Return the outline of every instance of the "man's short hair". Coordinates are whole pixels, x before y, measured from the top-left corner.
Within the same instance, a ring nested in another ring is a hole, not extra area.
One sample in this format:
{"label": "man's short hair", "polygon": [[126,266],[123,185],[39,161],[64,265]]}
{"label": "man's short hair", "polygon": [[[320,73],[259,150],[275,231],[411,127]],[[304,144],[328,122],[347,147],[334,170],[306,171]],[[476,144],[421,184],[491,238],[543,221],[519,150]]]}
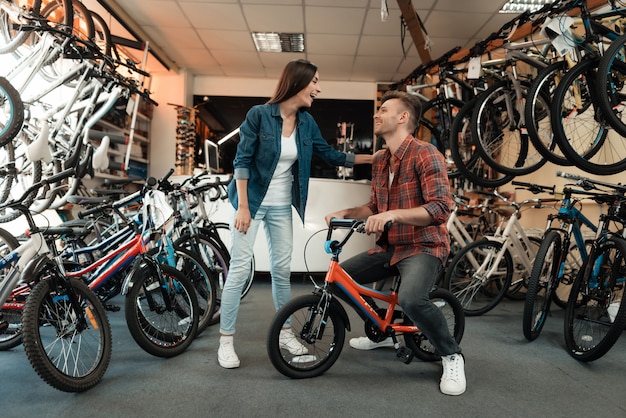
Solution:
{"label": "man's short hair", "polygon": [[419,127],[419,122],[422,112],[422,100],[417,96],[404,91],[394,90],[390,90],[385,92],[381,100],[381,104],[390,99],[399,99],[403,105],[406,111],[408,111],[410,115],[410,131],[413,132]]}

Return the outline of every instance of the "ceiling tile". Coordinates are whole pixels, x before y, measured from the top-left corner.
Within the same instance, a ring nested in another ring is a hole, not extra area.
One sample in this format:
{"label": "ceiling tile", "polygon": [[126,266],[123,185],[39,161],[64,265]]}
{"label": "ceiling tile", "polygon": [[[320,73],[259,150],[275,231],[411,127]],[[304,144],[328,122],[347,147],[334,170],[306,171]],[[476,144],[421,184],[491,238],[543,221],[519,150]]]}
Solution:
{"label": "ceiling tile", "polygon": [[211,50],[252,51],[256,51],[250,32],[246,31],[223,31],[203,29],[198,29],[198,35],[205,46]]}
{"label": "ceiling tile", "polygon": [[[305,30],[302,16],[302,6],[285,6],[263,5],[244,5],[243,8],[244,15],[248,23],[248,27],[252,31],[301,33]],[[284,16],[290,16],[286,20]]]}
{"label": "ceiling tile", "polygon": [[332,8],[320,7],[305,7],[305,25],[309,33],[344,34],[360,34],[362,29],[365,13],[365,9],[345,8],[336,7]]}
{"label": "ceiling tile", "polygon": [[185,2],[180,4],[183,11],[194,27],[201,29],[244,30],[248,29],[239,5],[235,4],[209,3],[211,4]]}
{"label": "ceiling tile", "polygon": [[333,54],[351,56],[355,54],[359,40],[358,35],[341,35],[319,34],[310,34],[306,36],[305,45],[305,49],[308,54]]}
{"label": "ceiling tile", "polygon": [[359,41],[358,55],[376,57],[399,57],[403,56],[403,52],[401,42],[399,38],[390,36],[362,36],[360,42]]}

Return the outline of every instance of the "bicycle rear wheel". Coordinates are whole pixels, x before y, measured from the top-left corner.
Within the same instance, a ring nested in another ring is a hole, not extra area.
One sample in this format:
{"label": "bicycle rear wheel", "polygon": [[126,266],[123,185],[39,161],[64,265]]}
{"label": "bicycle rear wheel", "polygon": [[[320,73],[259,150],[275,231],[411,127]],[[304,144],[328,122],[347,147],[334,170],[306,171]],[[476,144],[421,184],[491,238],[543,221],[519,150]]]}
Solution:
{"label": "bicycle rear wheel", "polygon": [[[5,323],[0,329],[4,328],[0,333],[0,351],[8,350],[17,346],[22,343],[22,317],[23,305],[30,291],[27,285],[20,284],[17,290],[12,292],[8,300],[4,302],[0,311],[0,324]],[[5,256],[20,245],[17,239],[6,230],[0,228],[0,258]],[[11,267],[6,267],[0,270],[0,286],[7,279],[7,275]]]}
{"label": "bicycle rear wheel", "polygon": [[471,184],[464,184],[464,187],[479,186],[489,188],[493,188],[501,186],[511,181],[515,176],[507,175],[495,171],[482,159],[474,144],[474,133],[472,129],[471,118],[473,110],[477,103],[476,99],[465,104],[453,120],[449,141],[450,153],[455,165],[455,168],[459,171],[461,179],[465,180]]}
{"label": "bicycle rear wheel", "polygon": [[597,88],[598,100],[598,104],[604,115],[607,121],[622,137],[626,136],[626,113],[623,112],[626,107],[625,83],[626,77],[626,35],[623,35],[613,41],[602,57],[598,66],[598,83]]}
{"label": "bicycle rear wheel", "polygon": [[565,75],[554,95],[551,107],[552,123],[552,129],[558,144],[564,155],[577,167],[591,174],[602,175],[615,174],[626,170],[626,142],[607,122],[597,103],[595,85],[597,74],[596,70],[598,61],[593,59],[588,59],[579,63],[569,71]]}
{"label": "bicycle rear wheel", "polygon": [[[450,290],[460,302],[466,316],[475,316],[484,314],[494,308],[502,299],[509,288],[514,270],[513,261],[509,251],[505,251],[497,266],[495,264],[497,255],[502,249],[502,243],[486,239],[482,239],[468,245],[459,251],[447,268],[443,288]],[[493,267],[493,272],[489,272]]]}
{"label": "bicycle rear wheel", "polygon": [[[343,347],[345,338],[345,323],[342,308],[336,306],[337,302],[333,299],[325,311],[320,295],[311,294],[294,298],[286,304],[277,312],[270,326],[266,344],[268,355],[274,367],[285,376],[296,379],[316,377],[328,370],[337,360]],[[298,342],[308,349],[306,353],[291,354],[287,349],[281,347],[280,338],[280,333],[283,328],[291,328]]]}
{"label": "bicycle rear wheel", "polygon": [[[523,118],[523,110],[518,109],[518,102],[525,103],[529,86],[525,82],[520,85],[521,97],[517,97],[516,88],[508,81],[502,81],[495,84],[479,96],[478,101],[473,111],[471,120],[474,143],[483,160],[495,170],[503,174],[515,176],[528,174],[536,170],[545,164],[546,160],[534,147],[527,135]],[[544,108],[548,107],[545,98],[541,94],[537,97],[542,103]]]}
{"label": "bicycle rear wheel", "polygon": [[39,376],[51,386],[66,392],[80,392],[90,389],[98,383],[106,371],[110,360],[112,345],[110,326],[103,305],[95,294],[80,280],[59,277],[57,269],[43,270],[45,280],[41,280],[32,290],[25,304],[23,314],[23,342],[28,359]]}
{"label": "bicycle rear wheel", "polygon": [[191,282],[182,273],[167,265],[158,265],[150,260],[143,260],[132,273],[130,289],[126,297],[125,316],[129,330],[133,338],[140,347],[150,354],[160,357],[173,357],[185,351],[196,336],[199,319],[199,310],[196,291]]}
{"label": "bicycle rear wheel", "polygon": [[624,300],[624,291],[626,271],[626,242],[620,238],[611,238],[601,244],[597,250],[593,251],[577,277],[572,287],[565,314],[564,331],[565,342],[569,355],[583,362],[593,361],[601,357],[609,351],[622,333],[626,325],[626,304]]}
{"label": "bicycle rear wheel", "polygon": [[[568,68],[567,61],[560,61],[550,65],[542,70],[537,76],[530,86],[525,107],[525,118],[528,135],[536,150],[544,156],[548,161],[561,166],[569,166],[574,165],[563,154],[559,147],[552,131],[550,106],[554,92]],[[542,94],[547,101],[540,100]]]}
{"label": "bicycle rear wheel", "polygon": [[[449,332],[453,337],[457,343],[460,343],[464,333],[465,317],[462,306],[456,297],[450,292],[441,288],[436,288],[431,292],[429,297],[431,302],[440,309],[446,320]],[[415,356],[423,361],[439,361],[442,357],[437,354],[435,348],[425,335],[421,332],[413,334],[404,334],[405,345],[413,352]],[[413,323],[407,319],[404,324]]]}

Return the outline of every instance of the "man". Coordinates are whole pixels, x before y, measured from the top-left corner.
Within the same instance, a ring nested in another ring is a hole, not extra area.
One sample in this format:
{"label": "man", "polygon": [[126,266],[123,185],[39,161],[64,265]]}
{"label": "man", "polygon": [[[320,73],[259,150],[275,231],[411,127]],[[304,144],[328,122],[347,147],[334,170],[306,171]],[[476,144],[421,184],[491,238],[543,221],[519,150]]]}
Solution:
{"label": "man", "polygon": [[[360,284],[369,283],[400,273],[401,283],[398,293],[399,304],[412,321],[420,328],[442,357],[443,373],[440,383],[440,389],[444,394],[457,395],[464,393],[466,386],[463,357],[459,346],[449,332],[445,318],[436,306],[429,301],[429,294],[449,252],[449,236],[445,225],[450,212],[451,203],[446,164],[444,158],[433,145],[416,139],[413,135],[418,126],[421,112],[421,104],[418,97],[401,91],[389,91],[382,97],[382,105],[374,116],[374,133],[385,140],[388,149],[375,155],[372,170],[372,183],[370,201],[365,205],[340,211],[326,216],[327,224],[333,218],[366,219],[365,232],[378,235],[377,245],[374,249],[357,255],[343,262],[341,266]],[[392,345],[391,338],[377,344],[364,337],[350,339],[350,345],[354,348],[363,350]],[[385,233],[385,226],[389,221],[392,227]]]}

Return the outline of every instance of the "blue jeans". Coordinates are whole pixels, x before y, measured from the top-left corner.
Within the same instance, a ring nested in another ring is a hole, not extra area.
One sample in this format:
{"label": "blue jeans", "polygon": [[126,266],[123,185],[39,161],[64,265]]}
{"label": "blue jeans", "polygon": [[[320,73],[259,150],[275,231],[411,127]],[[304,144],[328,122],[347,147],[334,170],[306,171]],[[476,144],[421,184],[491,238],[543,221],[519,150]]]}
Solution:
{"label": "blue jeans", "polygon": [[461,353],[461,348],[450,334],[446,320],[442,313],[429,299],[429,293],[433,288],[435,281],[442,269],[441,261],[435,257],[427,254],[418,254],[402,260],[392,267],[389,263],[391,259],[392,251],[373,254],[365,252],[358,254],[341,263],[341,267],[356,281],[361,284],[367,284],[400,274],[401,279],[398,294],[398,302],[403,310],[428,338],[440,355],[444,356],[456,353]]}
{"label": "blue jeans", "polygon": [[293,245],[292,206],[261,206],[257,212],[246,234],[236,231],[231,224],[232,241],[230,266],[221,296],[220,319],[220,333],[227,335],[235,334],[235,325],[239,308],[241,295],[245,280],[248,276],[250,263],[253,255],[255,241],[259,226],[263,223],[268,245],[272,286],[272,294],[276,311],[291,298],[290,272]]}

